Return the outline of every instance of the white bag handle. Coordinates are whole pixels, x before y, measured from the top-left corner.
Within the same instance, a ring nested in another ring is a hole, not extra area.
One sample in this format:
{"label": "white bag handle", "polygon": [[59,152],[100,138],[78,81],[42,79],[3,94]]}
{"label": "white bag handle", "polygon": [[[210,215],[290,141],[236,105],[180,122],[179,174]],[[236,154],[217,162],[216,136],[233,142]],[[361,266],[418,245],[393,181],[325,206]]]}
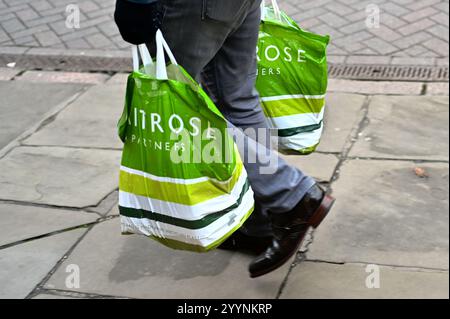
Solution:
{"label": "white bag handle", "polygon": [[150,72],[151,72],[149,67],[154,64],[151,56],[145,44],[141,44],[136,46],[136,45],[132,46],[133,66],[133,70],[137,72],[140,72],[139,67],[140,65],[139,60],[140,62],[139,57],[141,57],[144,68],[146,74],[150,74]]}
{"label": "white bag handle", "polygon": [[[159,29],[156,34],[156,78],[159,80],[167,80],[168,78],[166,64],[165,54],[166,52],[172,64],[177,65],[178,64],[173,54],[163,36],[161,31]],[[139,72],[140,70],[139,68],[140,64],[139,55],[141,58],[144,66],[144,70],[146,74],[152,75],[150,66],[154,65],[152,58],[145,44],[141,44],[132,46],[133,66],[134,71]]]}
{"label": "white bag handle", "polygon": [[161,31],[159,29],[156,34],[156,46],[157,50],[156,67],[156,78],[159,80],[168,80],[167,72],[165,56],[165,52],[166,52],[170,60],[173,65],[178,65],[178,64],[173,54],[163,36]]}
{"label": "white bag handle", "polygon": [[136,72],[140,71],[139,70],[139,60],[138,47],[135,45],[133,45],[132,47],[132,51],[133,69]]}
{"label": "white bag handle", "polygon": [[[277,2],[277,0],[271,0],[273,9],[274,9],[275,17],[279,20],[281,21],[281,11]],[[265,19],[266,14],[265,16],[266,1],[264,0],[263,0],[261,4],[261,11],[262,19]]]}

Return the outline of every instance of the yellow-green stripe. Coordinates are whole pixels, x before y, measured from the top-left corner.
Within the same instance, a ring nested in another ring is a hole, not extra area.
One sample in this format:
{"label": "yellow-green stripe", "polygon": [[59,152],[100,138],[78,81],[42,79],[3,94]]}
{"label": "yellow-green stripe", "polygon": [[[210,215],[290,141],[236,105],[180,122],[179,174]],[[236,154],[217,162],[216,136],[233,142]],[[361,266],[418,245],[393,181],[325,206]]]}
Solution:
{"label": "yellow-green stripe", "polygon": [[298,114],[313,113],[320,113],[325,105],[325,99],[316,99],[296,98],[294,99],[287,99],[272,101],[263,101],[262,104],[265,115],[270,118],[280,117],[294,115]]}
{"label": "yellow-green stripe", "polygon": [[138,175],[120,171],[119,187],[122,191],[137,195],[169,202],[192,206],[198,204],[225,194],[230,194],[243,171],[243,163],[238,163],[233,176],[227,183],[216,183],[211,180],[194,184],[188,185],[157,181]]}

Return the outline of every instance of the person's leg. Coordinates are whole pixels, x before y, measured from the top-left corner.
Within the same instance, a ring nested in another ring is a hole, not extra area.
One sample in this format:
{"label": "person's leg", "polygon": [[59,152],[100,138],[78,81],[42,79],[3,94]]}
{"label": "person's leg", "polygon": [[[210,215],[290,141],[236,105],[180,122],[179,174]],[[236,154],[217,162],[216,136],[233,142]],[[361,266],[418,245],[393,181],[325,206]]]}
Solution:
{"label": "person's leg", "polygon": [[[259,101],[259,95],[255,88],[256,74],[256,44],[258,36],[255,26],[260,24],[260,10],[253,10],[259,1],[255,1],[248,10],[245,20],[230,33],[221,49],[210,63],[204,69],[202,75],[202,84],[204,88],[227,119],[234,125],[244,130],[251,128],[256,131],[261,128],[266,130],[266,146],[270,149],[270,140],[268,123],[262,111]],[[239,230],[247,236],[264,237],[272,236],[272,229],[270,219],[266,208],[259,203],[256,197],[255,211]],[[255,134],[252,139],[258,139]]]}

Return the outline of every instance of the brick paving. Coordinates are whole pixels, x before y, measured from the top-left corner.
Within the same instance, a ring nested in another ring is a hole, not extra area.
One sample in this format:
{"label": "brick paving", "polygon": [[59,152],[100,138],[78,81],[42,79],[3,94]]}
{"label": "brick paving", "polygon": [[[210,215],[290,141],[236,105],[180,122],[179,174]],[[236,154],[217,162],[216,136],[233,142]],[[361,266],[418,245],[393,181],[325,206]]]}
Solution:
{"label": "brick paving", "polygon": [[[329,34],[333,37],[329,49],[330,60],[335,63],[366,64],[393,64],[448,65],[449,47],[449,0],[344,0],[279,0],[281,7],[305,28],[318,33]],[[52,53],[56,50],[93,51],[106,54],[127,49],[128,45],[123,42],[113,21],[114,0],[0,0],[0,53],[29,52],[34,49],[43,49],[42,53]],[[80,7],[80,28],[66,28],[67,9],[70,4]],[[379,10],[379,25],[365,23],[377,21],[370,18]]]}

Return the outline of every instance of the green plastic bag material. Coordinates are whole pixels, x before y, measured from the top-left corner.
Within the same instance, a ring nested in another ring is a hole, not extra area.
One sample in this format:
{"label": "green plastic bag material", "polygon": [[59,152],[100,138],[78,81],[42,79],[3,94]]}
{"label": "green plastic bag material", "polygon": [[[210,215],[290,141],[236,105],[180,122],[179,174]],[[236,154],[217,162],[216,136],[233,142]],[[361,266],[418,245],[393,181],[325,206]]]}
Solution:
{"label": "green plastic bag material", "polygon": [[[156,37],[157,49],[156,64],[151,58],[145,46],[133,47],[134,72],[128,78],[124,112],[118,123],[119,135],[124,144],[120,173],[119,190],[119,205],[122,234],[141,234],[152,238],[171,248],[201,252],[211,250],[219,245],[243,224],[252,212],[254,207],[253,192],[250,186],[244,166],[234,142],[227,134],[227,123],[212,101],[200,87],[175,60],[159,30]],[[172,62],[166,67],[164,51],[168,54]],[[139,52],[143,62],[143,66],[139,66]]]}
{"label": "green plastic bag material", "polygon": [[327,70],[326,49],[329,42],[329,36],[323,36],[304,31],[288,16],[280,10],[275,0],[270,7],[266,7],[263,0],[262,9],[262,19],[258,47],[258,74],[256,87],[261,97],[261,103],[265,114],[273,128],[277,129],[279,140],[279,148],[281,152],[307,155],[314,152],[318,145],[323,131],[323,121],[325,106],[325,96],[327,88]]}

